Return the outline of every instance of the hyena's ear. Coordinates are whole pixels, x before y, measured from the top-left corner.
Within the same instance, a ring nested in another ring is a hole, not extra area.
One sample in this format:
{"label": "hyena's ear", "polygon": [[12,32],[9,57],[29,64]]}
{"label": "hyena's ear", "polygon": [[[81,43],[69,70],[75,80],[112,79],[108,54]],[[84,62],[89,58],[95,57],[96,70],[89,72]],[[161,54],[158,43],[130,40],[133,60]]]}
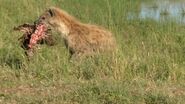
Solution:
{"label": "hyena's ear", "polygon": [[57,15],[61,13],[61,12],[60,8],[54,7],[50,7],[48,10],[49,13],[51,17],[55,16],[59,16]]}
{"label": "hyena's ear", "polygon": [[55,15],[54,10],[50,8],[48,11],[51,17],[53,17]]}
{"label": "hyena's ear", "polygon": [[50,7],[48,10],[49,13],[51,17],[56,16],[58,11],[59,11],[58,8],[54,7]]}

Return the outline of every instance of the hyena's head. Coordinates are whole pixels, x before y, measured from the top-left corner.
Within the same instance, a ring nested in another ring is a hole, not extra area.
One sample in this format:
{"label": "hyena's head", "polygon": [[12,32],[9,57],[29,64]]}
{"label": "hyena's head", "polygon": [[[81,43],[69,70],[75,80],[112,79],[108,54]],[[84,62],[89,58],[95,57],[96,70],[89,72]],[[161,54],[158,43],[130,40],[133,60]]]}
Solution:
{"label": "hyena's head", "polygon": [[60,9],[55,7],[51,7],[48,9],[42,14],[41,15],[39,18],[36,22],[36,24],[40,24],[41,23],[47,26],[48,28],[56,30],[65,34],[67,32],[68,32],[66,21],[65,13],[62,13],[64,12]]}
{"label": "hyena's head", "polygon": [[53,26],[57,25],[57,21],[55,21],[56,15],[55,17],[56,14],[54,8],[51,8],[47,9],[44,13],[43,12],[35,23],[37,24],[41,24],[41,23],[46,25],[49,26]]}

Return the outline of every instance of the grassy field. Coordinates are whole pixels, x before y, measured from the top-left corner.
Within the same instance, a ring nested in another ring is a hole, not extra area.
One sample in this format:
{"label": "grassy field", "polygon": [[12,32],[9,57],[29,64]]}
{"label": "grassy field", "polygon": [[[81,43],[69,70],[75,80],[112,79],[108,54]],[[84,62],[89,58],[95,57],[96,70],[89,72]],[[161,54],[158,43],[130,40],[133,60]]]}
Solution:
{"label": "grassy field", "polygon": [[[171,22],[159,23],[152,20],[141,20],[137,19],[133,20],[128,20],[127,17],[128,11],[138,12],[140,8],[139,4],[140,0],[0,0],[0,104],[184,104],[185,102],[185,26]],[[48,6],[57,6],[65,10],[83,22],[101,25],[107,28],[113,32],[116,38],[119,47],[119,51],[114,57],[104,56],[98,56],[94,58],[85,60],[80,64],[76,64],[70,63],[68,59],[69,55],[63,43],[62,39],[56,33],[57,45],[50,47],[43,45],[30,62],[26,61],[26,57],[24,56],[24,52],[20,47],[17,40],[21,35],[21,33],[12,31],[13,27],[27,22],[32,23]]]}

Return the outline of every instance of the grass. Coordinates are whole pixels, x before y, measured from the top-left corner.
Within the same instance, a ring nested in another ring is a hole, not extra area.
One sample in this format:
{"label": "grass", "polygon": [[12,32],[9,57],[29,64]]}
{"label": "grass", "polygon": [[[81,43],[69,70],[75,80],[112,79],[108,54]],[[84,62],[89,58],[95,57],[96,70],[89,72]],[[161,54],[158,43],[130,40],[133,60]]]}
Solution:
{"label": "grass", "polygon": [[[159,23],[149,19],[145,20],[128,20],[127,17],[128,11],[139,11],[139,4],[140,0],[135,1],[131,0],[61,0],[18,0],[1,0],[0,3],[0,55],[0,103],[6,104],[176,104],[183,104],[185,101],[185,37],[185,30],[184,25],[175,23],[170,21],[162,23]],[[111,30],[115,35],[119,48],[119,52],[113,57],[106,56],[106,55],[84,60],[81,64],[76,65],[69,62],[68,58],[69,56],[68,52],[65,48],[62,40],[56,33],[57,45],[52,47],[43,46],[37,53],[30,62],[27,61],[23,51],[20,47],[17,40],[21,35],[21,33],[13,32],[12,29],[13,27],[26,22],[33,22],[48,6],[57,6],[62,8],[83,22],[97,24],[101,25]]]}

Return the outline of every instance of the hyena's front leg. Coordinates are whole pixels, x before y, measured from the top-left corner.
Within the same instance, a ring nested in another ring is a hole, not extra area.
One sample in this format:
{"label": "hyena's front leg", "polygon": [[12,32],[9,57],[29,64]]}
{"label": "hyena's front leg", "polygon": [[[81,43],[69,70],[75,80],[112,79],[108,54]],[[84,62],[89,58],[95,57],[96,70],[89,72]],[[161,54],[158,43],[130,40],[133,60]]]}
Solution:
{"label": "hyena's front leg", "polygon": [[94,52],[86,51],[82,52],[80,52],[72,54],[70,58],[70,61],[73,62],[74,62],[74,61],[79,63],[79,62],[83,61],[83,59],[94,56]]}
{"label": "hyena's front leg", "polygon": [[80,52],[76,53],[75,53],[71,55],[70,59],[71,63],[72,61],[79,62],[80,61],[85,57],[84,53]]}

